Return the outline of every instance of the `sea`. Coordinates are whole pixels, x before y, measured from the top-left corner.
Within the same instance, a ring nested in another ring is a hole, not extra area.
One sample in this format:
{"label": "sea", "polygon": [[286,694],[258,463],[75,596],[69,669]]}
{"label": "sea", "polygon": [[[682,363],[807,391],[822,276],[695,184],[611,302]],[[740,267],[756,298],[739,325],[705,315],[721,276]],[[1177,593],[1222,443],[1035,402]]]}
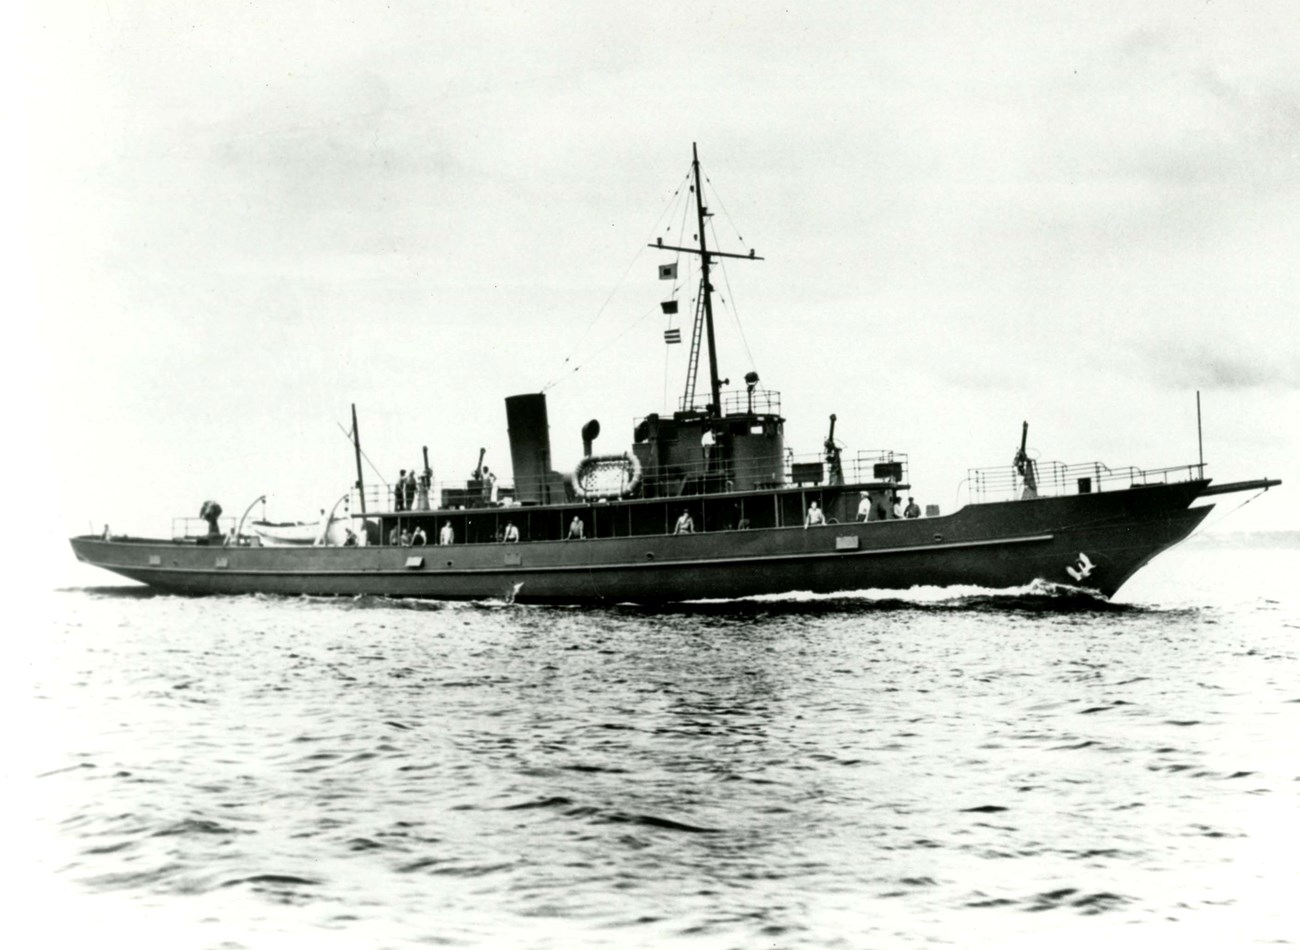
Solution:
{"label": "sea", "polygon": [[661,947],[677,948],[1202,947],[1295,946],[1300,931],[1300,533],[1196,538],[1155,560],[1110,602],[1068,588],[922,589],[603,609],[381,599],[168,596],[96,572],[21,594],[33,608],[9,635],[10,719],[7,923],[11,946],[160,948]]}

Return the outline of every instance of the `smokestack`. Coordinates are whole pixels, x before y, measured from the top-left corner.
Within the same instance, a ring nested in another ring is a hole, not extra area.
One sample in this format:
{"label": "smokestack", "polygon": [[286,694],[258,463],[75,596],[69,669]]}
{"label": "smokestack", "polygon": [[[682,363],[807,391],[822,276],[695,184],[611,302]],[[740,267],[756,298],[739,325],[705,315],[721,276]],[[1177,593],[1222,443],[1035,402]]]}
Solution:
{"label": "smokestack", "polygon": [[551,468],[548,415],[545,394],[538,393],[517,395],[505,398],[507,421],[516,498],[522,504],[545,504],[545,484]]}

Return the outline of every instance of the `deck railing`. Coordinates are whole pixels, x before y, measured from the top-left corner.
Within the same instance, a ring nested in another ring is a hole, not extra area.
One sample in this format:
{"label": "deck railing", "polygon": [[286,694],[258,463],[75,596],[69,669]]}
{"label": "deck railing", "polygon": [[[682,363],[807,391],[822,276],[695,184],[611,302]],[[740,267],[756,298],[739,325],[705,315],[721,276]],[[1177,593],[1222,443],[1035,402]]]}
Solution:
{"label": "deck railing", "polygon": [[[800,485],[829,485],[832,473],[823,453],[797,454],[787,450],[778,467],[755,462],[748,467],[734,461],[724,469],[720,461],[706,457],[702,448],[699,462],[674,466],[671,471],[644,477],[641,494],[661,497],[726,491],[738,484],[756,486],[760,489]],[[489,479],[433,482],[425,493],[417,489],[408,508],[404,499],[398,504],[395,485],[366,485],[364,506],[367,513],[386,513],[402,510],[438,510],[446,497],[451,508],[512,504],[525,488],[533,489],[529,497],[546,496],[545,488],[553,502],[564,503],[566,494],[563,483],[568,473],[560,473],[531,486],[520,481],[493,481]],[[844,483],[887,482],[906,483],[908,475],[908,455],[888,450],[860,450],[840,456]],[[335,517],[357,516],[362,510],[360,494],[354,488],[346,506],[340,506]]]}
{"label": "deck railing", "polygon": [[[1083,494],[1157,484],[1186,481],[1200,477],[1200,467],[1195,464],[1153,469],[1141,469],[1131,466],[1112,468],[1100,462],[1066,464],[1059,461],[1037,462],[1037,495],[1044,496]],[[1024,497],[1025,481],[1013,466],[968,470],[967,482],[972,502],[1009,500]]]}
{"label": "deck railing", "polygon": [[[740,414],[781,415],[781,393],[775,390],[757,389],[751,392],[747,390],[725,390],[720,393],[723,415],[735,415]],[[708,407],[703,403],[685,405],[684,397],[679,402],[679,411],[706,413]],[[707,398],[707,391],[696,395],[697,400],[702,397]]]}
{"label": "deck railing", "polygon": [[[177,540],[191,540],[209,537],[209,524],[206,519],[195,517],[173,517],[172,522],[172,539]],[[228,537],[236,530],[238,518],[231,516],[218,518],[217,524],[223,538]]]}

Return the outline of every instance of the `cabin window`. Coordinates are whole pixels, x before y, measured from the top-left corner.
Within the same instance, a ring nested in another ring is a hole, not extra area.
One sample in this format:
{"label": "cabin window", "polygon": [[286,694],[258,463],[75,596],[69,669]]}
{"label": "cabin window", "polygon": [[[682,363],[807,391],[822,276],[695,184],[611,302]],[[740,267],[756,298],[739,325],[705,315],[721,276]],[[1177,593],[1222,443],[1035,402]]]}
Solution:
{"label": "cabin window", "polygon": [[730,501],[724,502],[719,499],[717,515],[719,530],[738,530],[744,522],[744,527],[750,527],[746,520],[747,516],[744,509],[744,505],[738,502]]}
{"label": "cabin window", "polygon": [[723,530],[725,526],[725,517],[728,506],[714,501],[709,502],[701,502],[699,516],[692,515],[696,518],[696,532],[709,532]]}
{"label": "cabin window", "polygon": [[591,538],[607,538],[613,536],[613,524],[616,516],[607,505],[597,504],[588,509],[588,514],[583,518],[586,523],[586,537]]}
{"label": "cabin window", "polygon": [[776,510],[772,496],[752,496],[742,499],[740,505],[741,517],[747,521],[749,528],[770,528],[776,525],[775,514]]}
{"label": "cabin window", "polygon": [[610,509],[610,517],[613,537],[625,537],[631,535],[631,512],[635,506],[622,506],[624,507]]}
{"label": "cabin window", "polygon": [[629,529],[631,534],[635,536],[657,535],[665,533],[671,529],[671,524],[667,523],[666,510],[664,504],[638,504],[629,507]]}
{"label": "cabin window", "polygon": [[802,526],[806,509],[802,502],[802,493],[783,493],[778,496],[780,524],[784,526]]}

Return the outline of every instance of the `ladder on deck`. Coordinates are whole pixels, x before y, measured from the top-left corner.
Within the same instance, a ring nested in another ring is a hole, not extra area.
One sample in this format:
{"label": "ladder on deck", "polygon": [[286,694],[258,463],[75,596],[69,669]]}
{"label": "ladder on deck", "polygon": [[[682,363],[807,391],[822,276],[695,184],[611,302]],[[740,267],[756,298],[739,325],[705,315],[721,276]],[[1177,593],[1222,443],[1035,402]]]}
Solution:
{"label": "ladder on deck", "polygon": [[701,292],[697,294],[694,324],[692,334],[684,394],[682,399],[681,410],[688,411],[695,408],[694,404],[701,346],[703,335],[703,323],[705,315],[704,289],[701,285]]}

